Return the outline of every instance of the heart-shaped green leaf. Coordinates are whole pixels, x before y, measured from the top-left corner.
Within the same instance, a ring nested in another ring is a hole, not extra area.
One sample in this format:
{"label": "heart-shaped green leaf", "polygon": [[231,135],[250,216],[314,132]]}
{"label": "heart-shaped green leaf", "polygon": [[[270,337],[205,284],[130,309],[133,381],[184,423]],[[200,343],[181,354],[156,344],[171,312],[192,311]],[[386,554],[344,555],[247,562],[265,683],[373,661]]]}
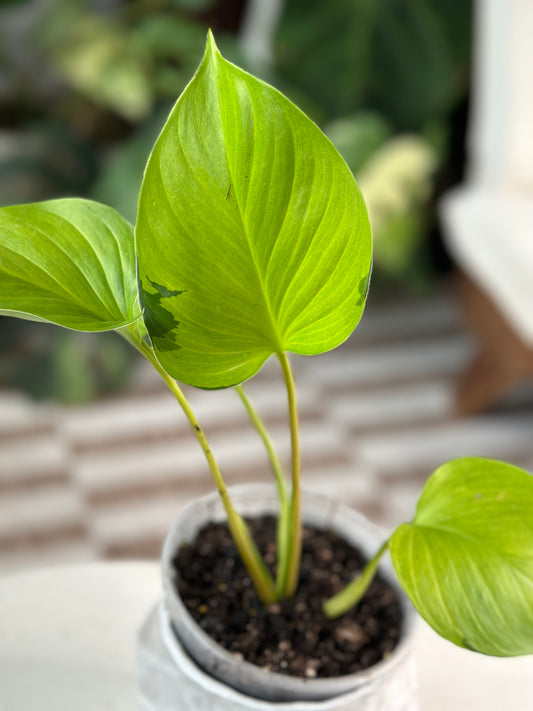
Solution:
{"label": "heart-shaped green leaf", "polygon": [[365,206],[353,176],[332,144],[308,118],[279,92],[221,58],[210,34],[202,64],[171,113],[149,159],[141,192],[136,233],[141,298],[145,312],[145,321],[160,362],[177,380],[212,389],[236,384],[253,375],[271,354],[289,351],[310,356],[338,346],[355,328],[363,311],[371,263],[371,237]]}
{"label": "heart-shaped green leaf", "polygon": [[390,547],[393,562],[400,581],[419,612],[438,633],[460,646],[494,656],[513,656],[533,653],[533,477],[523,470],[505,463],[477,458],[465,458],[452,461],[439,468],[428,481],[419,502],[414,523],[401,525],[392,536]]}
{"label": "heart-shaped green leaf", "polygon": [[72,329],[88,331],[112,330],[134,321],[140,316],[137,291],[133,227],[113,209],[92,201],[77,199],[63,199],[46,202],[0,208],[0,313],[35,320],[47,321]]}

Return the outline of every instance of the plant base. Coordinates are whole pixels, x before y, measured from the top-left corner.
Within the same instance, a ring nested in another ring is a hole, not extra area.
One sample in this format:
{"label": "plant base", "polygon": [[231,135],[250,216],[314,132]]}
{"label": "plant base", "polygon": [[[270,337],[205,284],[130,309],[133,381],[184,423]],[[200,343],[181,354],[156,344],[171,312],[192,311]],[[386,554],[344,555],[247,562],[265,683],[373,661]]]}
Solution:
{"label": "plant base", "polygon": [[[165,608],[177,636],[190,658],[209,675],[216,678],[229,687],[240,690],[244,696],[277,702],[326,700],[361,688],[373,688],[377,679],[380,684],[385,683],[394,669],[401,666],[411,647],[414,616],[411,606],[395,579],[390,560],[381,560],[380,571],[395,591],[402,607],[402,622],[399,642],[388,657],[366,669],[337,676],[306,678],[273,672],[235,656],[206,633],[189,612],[178,592],[179,584],[175,558],[183,543],[193,542],[205,524],[225,521],[225,513],[216,491],[207,496],[194,500],[179,513],[170,529],[163,547],[162,558],[163,600]],[[302,494],[302,517],[306,526],[322,531],[330,531],[338,535],[368,558],[380,547],[386,535],[357,512],[327,498],[304,490]],[[251,519],[276,514],[279,507],[277,492],[274,487],[262,484],[248,484],[231,488],[231,498],[241,515]],[[394,711],[394,706],[390,706],[386,711]]]}
{"label": "plant base", "polygon": [[[402,597],[381,573],[377,574],[361,603],[337,619],[327,620],[322,609],[323,603],[337,592],[343,580],[355,578],[364,567],[367,557],[338,533],[304,524],[302,532],[302,551],[298,586],[293,596],[266,607],[262,606],[234,545],[226,521],[205,525],[195,537],[180,548],[174,560],[177,592],[184,605],[201,630],[227,651],[260,669],[271,671],[267,691],[273,692],[273,674],[302,679],[301,697],[296,693],[284,697],[282,689],[277,697],[262,694],[259,683],[252,683],[251,688],[241,688],[229,678],[214,674],[224,682],[250,695],[275,701],[328,698],[356,687],[361,674],[390,657],[407,627]],[[252,538],[268,564],[275,565],[276,517],[268,515],[249,518],[247,522]],[[315,689],[318,679],[326,680],[340,677],[353,680],[347,687]],[[213,673],[204,663],[190,652],[204,670]]]}

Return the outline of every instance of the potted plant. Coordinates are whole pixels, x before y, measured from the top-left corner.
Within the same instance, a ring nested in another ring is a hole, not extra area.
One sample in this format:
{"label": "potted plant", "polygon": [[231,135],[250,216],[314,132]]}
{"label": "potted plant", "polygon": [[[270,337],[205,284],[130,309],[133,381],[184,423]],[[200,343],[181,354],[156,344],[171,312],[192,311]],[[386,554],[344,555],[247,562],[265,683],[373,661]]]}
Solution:
{"label": "potted plant", "polygon": [[[312,356],[336,347],[350,335],[363,313],[371,267],[371,236],[364,202],[351,173],[331,143],[307,117],[279,92],[221,58],[210,33],[200,68],[172,110],[146,166],[135,229],[113,209],[88,200],[68,199],[0,208],[0,313],[86,331],[116,330],[154,366],[182,407],[209,465],[231,537],[259,606],[274,615],[294,597],[302,568],[302,496],[295,387],[287,352]],[[347,587],[332,569],[321,577],[335,580],[336,594],[320,603],[325,619],[340,618],[360,602],[372,583],[384,552],[389,551],[399,582],[418,610],[437,632],[459,645],[484,653],[504,656],[533,653],[533,479],[527,472],[505,463],[469,458],[446,463],[428,479],[411,522],[400,525],[384,543],[361,533],[366,563]],[[277,495],[252,493],[242,512],[225,483],[203,431],[177,381],[208,389],[236,387],[270,455]],[[286,384],[292,448],[291,486],[288,490],[271,441],[241,386],[274,354]],[[274,565],[257,545],[243,514],[276,513]],[[179,551],[171,547],[190,539],[206,519],[204,503],[172,532],[164,554],[167,567]],[[357,697],[370,698],[364,671],[335,702],[320,695],[304,708],[344,708]],[[216,682],[209,708],[243,706],[244,694],[225,699]],[[329,518],[310,501],[308,523],[324,528]],[[167,611],[179,626],[182,612],[170,601]],[[248,708],[270,708],[273,702],[250,699]],[[192,655],[189,629],[178,629]],[[174,585],[167,582],[167,598],[174,600]],[[186,657],[182,657],[193,678],[197,672]],[[205,645],[196,658],[207,665]],[[267,505],[258,511],[257,502],[264,497]],[[381,656],[399,655],[386,647]],[[370,670],[366,675],[374,685],[376,675]],[[196,681],[196,695],[206,677]],[[219,656],[212,665],[220,670]]]}

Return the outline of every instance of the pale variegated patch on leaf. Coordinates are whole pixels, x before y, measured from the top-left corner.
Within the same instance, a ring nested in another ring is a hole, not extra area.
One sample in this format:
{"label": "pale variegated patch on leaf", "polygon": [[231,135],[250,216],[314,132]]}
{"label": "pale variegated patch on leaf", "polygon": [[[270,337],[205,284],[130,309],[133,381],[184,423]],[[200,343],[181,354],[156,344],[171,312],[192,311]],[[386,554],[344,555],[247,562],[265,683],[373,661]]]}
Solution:
{"label": "pale variegated patch on leaf", "polygon": [[390,551],[398,577],[419,612],[439,634],[460,646],[490,655],[503,656],[533,654],[533,477],[522,469],[505,463],[477,458],[465,458],[452,461],[439,468],[428,480],[418,504],[414,522],[399,527],[390,540]]}
{"label": "pale variegated patch on leaf", "polygon": [[149,159],[141,192],[136,233],[141,298],[147,327],[160,362],[176,379],[202,387],[226,387],[251,377],[271,354],[287,351],[307,355],[322,353],[341,344],[357,325],[364,307],[371,265],[371,235],[365,206],[354,178],[335,148],[312,121],[275,89],[222,59],[210,34],[202,64],[173,109]]}
{"label": "pale variegated patch on leaf", "polygon": [[133,227],[112,208],[85,199],[62,199],[44,202],[0,208],[0,314],[53,323],[72,329],[87,331],[102,331],[118,328],[137,320],[140,315],[137,290]]}

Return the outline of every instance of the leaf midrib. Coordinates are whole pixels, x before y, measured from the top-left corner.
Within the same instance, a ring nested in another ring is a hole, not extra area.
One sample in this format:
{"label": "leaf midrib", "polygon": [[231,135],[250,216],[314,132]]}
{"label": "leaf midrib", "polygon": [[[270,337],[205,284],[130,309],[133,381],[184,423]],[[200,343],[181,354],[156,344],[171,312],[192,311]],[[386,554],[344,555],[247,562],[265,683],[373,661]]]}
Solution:
{"label": "leaf midrib", "polygon": [[[263,300],[270,322],[270,329],[275,341],[275,345],[274,352],[281,354],[284,350],[282,346],[277,324],[260,269],[259,268],[250,237],[245,222],[244,213],[241,206],[239,193],[233,177],[228,156],[228,147],[229,143],[227,139],[224,121],[222,116],[221,101],[218,78],[218,70],[214,61],[210,64],[213,68],[213,75],[217,100],[217,104],[224,143],[224,148],[227,168],[229,177],[233,188],[238,215],[254,269],[260,289]],[[253,140],[252,144],[254,154],[256,143],[256,122],[254,119],[253,124]],[[254,107],[253,100],[248,88],[247,84],[244,84],[250,98],[250,103],[252,114],[254,116]],[[253,170],[253,160],[252,158],[251,169]],[[222,57],[220,61],[225,62]],[[250,185],[252,181],[250,175]]]}

